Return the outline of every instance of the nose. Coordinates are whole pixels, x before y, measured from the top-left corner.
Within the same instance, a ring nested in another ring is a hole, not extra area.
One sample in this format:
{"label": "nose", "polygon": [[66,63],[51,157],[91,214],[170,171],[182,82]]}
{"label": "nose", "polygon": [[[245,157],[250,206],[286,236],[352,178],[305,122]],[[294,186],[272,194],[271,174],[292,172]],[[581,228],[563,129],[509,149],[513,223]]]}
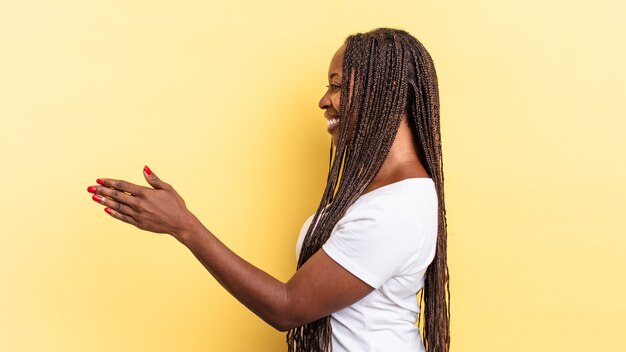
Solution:
{"label": "nose", "polygon": [[322,109],[324,110],[329,108],[331,106],[331,102],[328,96],[328,92],[326,92],[322,97],[319,102],[318,106]]}

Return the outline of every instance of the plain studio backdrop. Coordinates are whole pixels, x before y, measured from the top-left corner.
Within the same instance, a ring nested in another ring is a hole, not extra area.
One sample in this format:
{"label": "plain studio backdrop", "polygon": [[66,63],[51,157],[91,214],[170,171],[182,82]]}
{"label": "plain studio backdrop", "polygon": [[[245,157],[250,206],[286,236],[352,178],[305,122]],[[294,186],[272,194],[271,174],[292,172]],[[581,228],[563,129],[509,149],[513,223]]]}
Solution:
{"label": "plain studio backdrop", "polygon": [[285,351],[284,334],[272,329],[231,297],[185,247],[169,236],[142,231],[109,217],[85,190],[99,177],[119,178],[146,186],[141,170],[145,164],[179,191],[190,209],[235,252],[283,281],[295,272],[295,241],[303,221],[316,210],[326,181],[330,138],[318,101],[325,90],[329,60],[347,35],[380,27],[403,28],[418,38],[432,55],[439,76],[452,300],[452,351],[556,351],[625,350],[626,242],[626,142],[625,133],[626,59],[626,4],[616,1],[362,1],[170,1],[19,1],[0,1],[0,351]]}

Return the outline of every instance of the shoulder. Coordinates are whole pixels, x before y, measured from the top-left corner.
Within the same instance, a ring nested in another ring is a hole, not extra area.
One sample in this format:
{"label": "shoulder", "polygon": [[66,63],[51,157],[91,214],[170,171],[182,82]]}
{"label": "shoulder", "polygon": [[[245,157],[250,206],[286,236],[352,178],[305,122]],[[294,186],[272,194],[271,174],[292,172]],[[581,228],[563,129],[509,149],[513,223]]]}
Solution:
{"label": "shoulder", "polygon": [[364,195],[349,207],[345,214],[337,223],[337,227],[356,221],[364,222],[371,221],[396,227],[403,226],[414,227],[420,224],[428,226],[432,219],[436,217],[438,205],[437,194],[433,183],[418,180],[415,182],[409,182],[395,185]]}
{"label": "shoulder", "polygon": [[399,194],[378,194],[354,203],[337,223],[331,234],[331,240],[335,237],[340,237],[347,242],[367,244],[376,247],[393,243],[397,245],[408,242],[415,244],[422,241],[416,241],[420,236],[424,226],[422,218],[404,195]]}
{"label": "shoulder", "polygon": [[397,220],[411,216],[413,212],[413,208],[408,203],[404,196],[393,194],[385,194],[383,195],[378,195],[364,199],[358,199],[353,205],[349,207],[344,216],[338,222],[338,226],[358,220],[375,220],[381,222]]}
{"label": "shoulder", "polygon": [[331,258],[372,287],[378,288],[389,278],[402,272],[422,251],[425,235],[424,227],[420,218],[404,197],[396,195],[380,195],[356,202],[337,224],[326,243],[322,247]]}

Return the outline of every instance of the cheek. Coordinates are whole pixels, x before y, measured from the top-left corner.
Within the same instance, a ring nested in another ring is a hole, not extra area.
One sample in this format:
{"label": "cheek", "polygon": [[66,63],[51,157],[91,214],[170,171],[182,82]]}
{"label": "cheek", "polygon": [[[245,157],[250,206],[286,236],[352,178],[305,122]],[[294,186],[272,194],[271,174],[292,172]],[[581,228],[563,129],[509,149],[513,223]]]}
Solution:
{"label": "cheek", "polygon": [[334,94],[331,98],[332,105],[337,109],[335,110],[339,110],[340,104],[340,93],[336,94]]}

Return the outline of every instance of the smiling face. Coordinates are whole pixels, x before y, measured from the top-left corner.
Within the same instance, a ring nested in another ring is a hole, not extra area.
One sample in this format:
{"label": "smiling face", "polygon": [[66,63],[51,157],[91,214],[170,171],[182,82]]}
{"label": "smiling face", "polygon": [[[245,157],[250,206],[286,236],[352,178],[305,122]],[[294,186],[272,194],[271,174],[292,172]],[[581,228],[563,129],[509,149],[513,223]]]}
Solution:
{"label": "smiling face", "polygon": [[[328,88],[326,92],[319,101],[319,107],[325,111],[324,115],[328,122],[328,131],[332,137],[333,144],[337,146],[339,138],[339,121],[343,117],[339,116],[340,106],[340,101],[342,82],[343,63],[346,47],[344,43],[335,53],[330,63],[328,74]],[[353,128],[351,125],[347,135],[350,136]],[[350,82],[350,87],[349,92],[352,92],[352,82]]]}

